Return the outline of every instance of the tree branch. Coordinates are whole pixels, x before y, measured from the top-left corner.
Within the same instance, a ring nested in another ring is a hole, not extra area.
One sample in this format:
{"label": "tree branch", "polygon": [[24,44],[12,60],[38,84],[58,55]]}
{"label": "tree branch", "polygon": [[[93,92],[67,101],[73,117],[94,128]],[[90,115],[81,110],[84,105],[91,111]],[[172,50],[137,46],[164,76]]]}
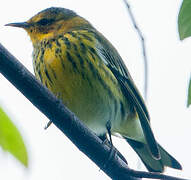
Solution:
{"label": "tree branch", "polygon": [[69,110],[64,106],[60,100],[59,100],[32,75],[16,58],[12,55],[0,44],[0,72],[34,105],[54,123],[73,143],[95,163],[109,176],[114,180],[121,179],[136,180],[143,177],[150,178],[161,179],[181,180],[180,178],[176,178],[160,174],[137,171],[132,170],[128,168],[127,164],[123,161],[116,155],[114,155],[110,158],[108,158],[110,155],[110,150],[108,146],[102,143],[101,139],[100,139],[93,133]]}
{"label": "tree branch", "polygon": [[147,100],[148,84],[148,63],[146,51],[145,40],[143,35],[140,29],[137,24],[137,23],[133,14],[130,6],[128,2],[126,1],[128,0],[123,0],[127,8],[127,10],[129,14],[131,20],[135,29],[136,30],[139,37],[141,41],[142,49],[144,64],[144,99]]}

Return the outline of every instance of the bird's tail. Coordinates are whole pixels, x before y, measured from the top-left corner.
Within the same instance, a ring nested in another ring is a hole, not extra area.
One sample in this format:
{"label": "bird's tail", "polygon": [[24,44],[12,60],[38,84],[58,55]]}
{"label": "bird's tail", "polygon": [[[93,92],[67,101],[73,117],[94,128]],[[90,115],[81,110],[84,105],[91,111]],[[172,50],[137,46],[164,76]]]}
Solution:
{"label": "bird's tail", "polygon": [[150,172],[163,172],[165,167],[169,167],[181,170],[182,168],[179,162],[174,158],[167,152],[158,144],[159,150],[161,157],[159,160],[155,159],[151,154],[146,144],[139,142],[136,141],[125,137],[126,140],[139,156],[146,167]]}

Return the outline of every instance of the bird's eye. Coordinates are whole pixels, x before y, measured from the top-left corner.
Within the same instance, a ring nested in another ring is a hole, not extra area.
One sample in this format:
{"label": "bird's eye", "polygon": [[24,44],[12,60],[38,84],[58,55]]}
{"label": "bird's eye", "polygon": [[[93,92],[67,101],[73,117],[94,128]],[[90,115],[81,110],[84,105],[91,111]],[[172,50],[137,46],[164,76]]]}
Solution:
{"label": "bird's eye", "polygon": [[53,19],[44,19],[46,18],[42,19],[36,23],[43,26],[46,25],[51,24],[53,21]]}

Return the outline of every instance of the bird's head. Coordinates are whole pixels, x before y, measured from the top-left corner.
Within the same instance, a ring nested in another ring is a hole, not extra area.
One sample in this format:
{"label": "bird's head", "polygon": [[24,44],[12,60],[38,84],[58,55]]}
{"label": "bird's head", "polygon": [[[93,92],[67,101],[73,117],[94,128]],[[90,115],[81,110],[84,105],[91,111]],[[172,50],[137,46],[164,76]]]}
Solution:
{"label": "bird's head", "polygon": [[88,21],[87,21],[83,18],[79,16],[74,12],[73,11],[68,9],[62,8],[51,7],[40,12],[25,22],[15,23],[10,23],[5,25],[8,26],[19,27],[25,29],[29,35],[33,43],[33,44],[37,43],[46,38],[51,38],[59,34],[74,30],[77,28],[89,27],[91,26]]}

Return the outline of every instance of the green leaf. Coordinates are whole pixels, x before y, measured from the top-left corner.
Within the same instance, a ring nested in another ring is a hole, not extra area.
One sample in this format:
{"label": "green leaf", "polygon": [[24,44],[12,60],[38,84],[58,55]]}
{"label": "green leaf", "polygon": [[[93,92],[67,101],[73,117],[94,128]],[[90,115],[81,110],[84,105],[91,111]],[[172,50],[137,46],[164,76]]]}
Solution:
{"label": "green leaf", "polygon": [[191,0],[183,0],[183,2],[180,9],[178,19],[178,28],[179,32],[180,40],[182,40],[190,36],[191,36]]}
{"label": "green leaf", "polygon": [[188,91],[188,95],[187,106],[188,108],[191,103],[191,77],[190,79]]}
{"label": "green leaf", "polygon": [[23,140],[21,135],[17,129],[15,125],[14,125],[6,114],[0,106],[0,145],[4,151],[8,151],[26,167],[28,166],[28,157],[26,148]]}

